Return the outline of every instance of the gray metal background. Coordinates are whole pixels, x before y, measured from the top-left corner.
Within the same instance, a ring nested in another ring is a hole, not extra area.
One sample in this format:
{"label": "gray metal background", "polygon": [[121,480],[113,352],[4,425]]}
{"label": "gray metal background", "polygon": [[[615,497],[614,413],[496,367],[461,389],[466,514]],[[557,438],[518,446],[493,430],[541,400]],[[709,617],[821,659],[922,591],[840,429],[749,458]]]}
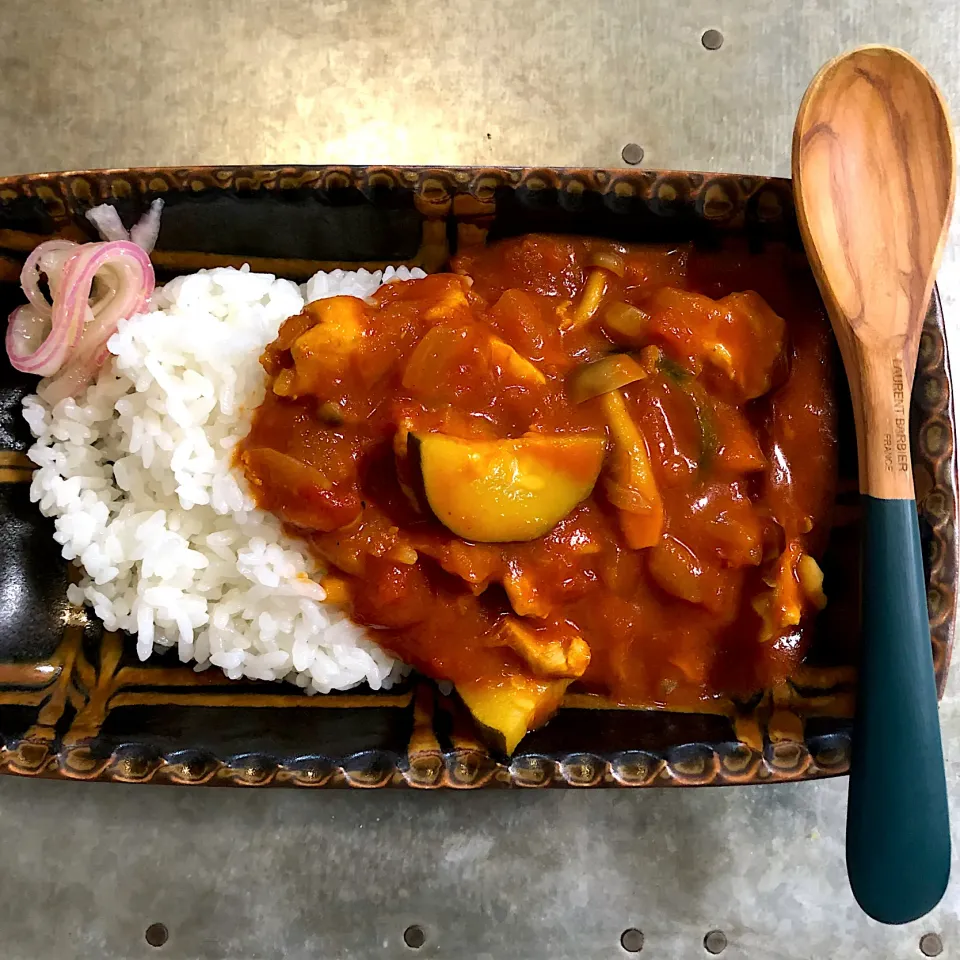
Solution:
{"label": "gray metal background", "polygon": [[[945,957],[960,957],[960,874],[932,916],[899,929],[883,928],[860,915],[846,886],[843,862],[844,782],[720,790],[446,794],[268,792],[38,782],[0,777],[0,951],[7,960],[80,957],[253,958],[626,958],[618,939],[628,926],[644,931],[643,958],[704,958],[703,934],[719,927],[729,939],[724,958],[913,958],[923,932],[941,934]],[[0,6],[0,173],[137,164],[379,162],[616,165],[625,142],[642,145],[645,166],[787,174],[793,117],[804,87],[822,62],[854,44],[883,41],[903,46],[927,64],[960,116],[959,8],[953,0],[744,0],[696,3],[679,0],[488,0],[484,3],[259,0],[4,0]],[[954,823],[960,824],[960,698],[954,681],[942,708]],[[956,230],[940,277],[950,324],[959,314]],[[147,945],[143,931],[154,921],[166,924],[170,938],[161,949]],[[428,939],[419,952],[404,946],[403,929],[421,923]],[[699,41],[705,28],[721,29],[725,43],[711,53]]]}

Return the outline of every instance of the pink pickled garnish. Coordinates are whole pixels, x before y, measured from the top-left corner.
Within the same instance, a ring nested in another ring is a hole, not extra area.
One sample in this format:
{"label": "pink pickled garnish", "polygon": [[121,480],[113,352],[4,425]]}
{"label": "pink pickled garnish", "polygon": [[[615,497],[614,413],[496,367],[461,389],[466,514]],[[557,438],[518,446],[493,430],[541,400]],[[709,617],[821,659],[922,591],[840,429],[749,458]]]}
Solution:
{"label": "pink pickled garnish", "polygon": [[[29,302],[10,313],[6,337],[7,358],[16,369],[48,378],[39,389],[50,403],[78,393],[89,383],[108,355],[106,344],[121,319],[128,318],[143,310],[155,286],[154,272],[147,251],[157,239],[162,201],[156,201],[133,230],[136,242],[130,239],[114,209],[105,205],[90,210],[90,218],[102,233],[114,237],[99,243],[80,244],[58,239],[40,244],[28,257],[21,271],[21,284]],[[41,274],[45,275],[52,302],[48,301],[40,286]]]}

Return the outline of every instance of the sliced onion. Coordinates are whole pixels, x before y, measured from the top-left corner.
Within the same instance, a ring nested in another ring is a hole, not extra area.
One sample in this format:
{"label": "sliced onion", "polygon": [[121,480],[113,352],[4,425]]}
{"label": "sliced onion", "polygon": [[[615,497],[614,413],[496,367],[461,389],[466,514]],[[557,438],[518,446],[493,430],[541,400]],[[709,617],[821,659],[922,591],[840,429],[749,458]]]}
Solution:
{"label": "sliced onion", "polygon": [[[5,339],[8,358],[16,369],[48,378],[38,390],[52,403],[78,392],[90,381],[109,354],[106,345],[121,320],[143,310],[156,285],[149,253],[157,239],[163,202],[157,198],[128,235],[114,207],[101,203],[86,214],[106,241],[85,244],[59,239],[43,242],[28,255],[21,272],[21,285],[29,302],[10,313]],[[46,276],[50,294],[49,302],[40,287],[41,274]]]}
{"label": "sliced onion", "polygon": [[95,323],[84,331],[83,341],[104,341],[115,332],[119,320],[131,316],[140,311],[154,288],[155,282],[153,267],[145,251],[138,245],[130,241],[117,241],[108,243],[84,245],[66,264],[61,280],[65,302],[70,303],[70,284],[78,298],[88,298],[95,276],[104,292],[92,307]]}
{"label": "sliced onion", "polygon": [[96,228],[104,241],[130,240],[149,253],[153,250],[159,233],[161,215],[164,204],[162,199],[157,198],[151,204],[147,212],[143,215],[129,232],[125,228],[115,208],[108,204],[97,205],[86,212],[86,217]]}
{"label": "sliced onion", "polygon": [[25,353],[34,353],[42,344],[50,329],[50,317],[41,315],[31,304],[26,304],[15,309],[9,316],[7,336],[7,348],[9,354],[11,340]]}
{"label": "sliced onion", "polygon": [[[106,341],[115,333],[120,320],[134,315],[142,310],[155,285],[154,272],[149,258],[143,249],[130,241],[114,241],[106,243],[85,245],[67,261],[61,279],[62,297],[54,307],[54,322],[61,304],[69,323],[78,312],[86,316],[81,338],[64,369],[60,371],[54,380],[43,385],[42,394],[50,403],[74,395],[89,383],[106,356]],[[91,308],[88,301],[95,276],[105,292]]]}
{"label": "sliced onion", "polygon": [[[36,288],[40,301],[39,308],[33,301],[11,314],[5,343],[12,366],[22,371],[49,377],[57,374],[57,380],[43,385],[46,394],[71,395],[88,382],[104,358],[106,342],[116,329],[120,319],[132,316],[143,308],[155,285],[153,269],[145,250],[128,240],[62,247],[63,241],[50,241],[62,245],[55,250],[50,248],[28,259],[22,275],[33,278],[44,257],[69,253],[59,272],[47,273],[54,302],[52,309]],[[95,276],[98,284],[97,298],[90,302]]]}
{"label": "sliced onion", "polygon": [[84,357],[74,356],[54,377],[43,380],[37,388],[37,392],[40,397],[52,406],[64,399],[77,396],[94,378],[101,364],[95,362],[92,356],[88,355]]}
{"label": "sliced onion", "polygon": [[[41,376],[52,376],[62,367],[70,352],[77,346],[83,333],[84,325],[90,314],[89,306],[84,303],[84,309],[66,317],[54,307],[52,318],[43,317],[32,305],[15,310],[9,317],[6,339],[6,349],[11,365],[20,371]],[[46,335],[37,343],[41,322]]]}
{"label": "sliced onion", "polygon": [[27,258],[21,271],[21,285],[30,303],[39,314],[49,317],[52,307],[39,288],[40,272],[47,273],[48,279],[55,274],[59,274],[64,260],[78,245],[72,241],[64,240],[50,240],[38,245]]}
{"label": "sliced onion", "polygon": [[164,204],[162,199],[157,198],[151,204],[150,208],[138,221],[130,231],[130,239],[148,253],[152,252],[159,234],[161,214]]}
{"label": "sliced onion", "polygon": [[97,228],[98,232],[104,241],[130,240],[130,235],[124,226],[115,208],[108,204],[100,204],[86,211],[86,218]]}

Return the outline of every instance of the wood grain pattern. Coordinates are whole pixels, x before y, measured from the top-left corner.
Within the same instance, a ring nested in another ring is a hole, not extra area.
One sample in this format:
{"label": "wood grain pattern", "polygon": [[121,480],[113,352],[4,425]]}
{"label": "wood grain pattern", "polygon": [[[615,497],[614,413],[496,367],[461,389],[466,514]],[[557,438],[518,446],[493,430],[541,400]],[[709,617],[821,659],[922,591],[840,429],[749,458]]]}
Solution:
{"label": "wood grain pattern", "polygon": [[909,401],[916,364],[919,336],[945,241],[955,192],[954,141],[946,107],[936,85],[918,63],[901,51],[886,47],[864,47],[826,64],[810,86],[800,108],[794,133],[793,180],[800,229],[843,355],[857,422],[861,491],[882,499],[914,499],[909,440]]}

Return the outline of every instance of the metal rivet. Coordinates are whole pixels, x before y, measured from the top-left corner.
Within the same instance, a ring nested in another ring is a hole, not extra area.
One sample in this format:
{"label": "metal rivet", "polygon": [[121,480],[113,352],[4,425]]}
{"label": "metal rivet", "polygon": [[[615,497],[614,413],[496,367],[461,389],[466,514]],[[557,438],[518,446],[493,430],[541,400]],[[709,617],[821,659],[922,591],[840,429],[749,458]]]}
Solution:
{"label": "metal rivet", "polygon": [[153,923],[145,930],[145,938],[148,944],[153,947],[161,947],[167,942],[169,935],[168,930],[163,923]]}
{"label": "metal rivet", "polygon": [[638,164],[643,160],[644,154],[644,150],[640,145],[631,142],[625,145],[622,151],[621,155],[624,162],[630,165],[634,165]]}
{"label": "metal rivet", "polygon": [[705,936],[703,942],[704,949],[709,953],[713,955],[720,954],[727,946],[728,941],[724,933],[719,930],[711,930]]}
{"label": "metal rivet", "polygon": [[943,946],[941,938],[937,933],[927,933],[922,936],[919,942],[919,949],[924,956],[931,957],[939,956],[943,950]]}
{"label": "metal rivet", "polygon": [[623,949],[628,952],[637,953],[642,950],[644,943],[644,935],[639,929],[633,928],[627,928],[621,935],[620,942]]}
{"label": "metal rivet", "polygon": [[422,947],[426,940],[425,932],[421,926],[415,924],[410,926],[404,931],[403,936],[404,942],[409,948],[418,949]]}
{"label": "metal rivet", "polygon": [[712,28],[707,30],[702,34],[701,41],[704,48],[708,50],[716,50],[720,48],[724,41],[723,34],[718,30]]}

